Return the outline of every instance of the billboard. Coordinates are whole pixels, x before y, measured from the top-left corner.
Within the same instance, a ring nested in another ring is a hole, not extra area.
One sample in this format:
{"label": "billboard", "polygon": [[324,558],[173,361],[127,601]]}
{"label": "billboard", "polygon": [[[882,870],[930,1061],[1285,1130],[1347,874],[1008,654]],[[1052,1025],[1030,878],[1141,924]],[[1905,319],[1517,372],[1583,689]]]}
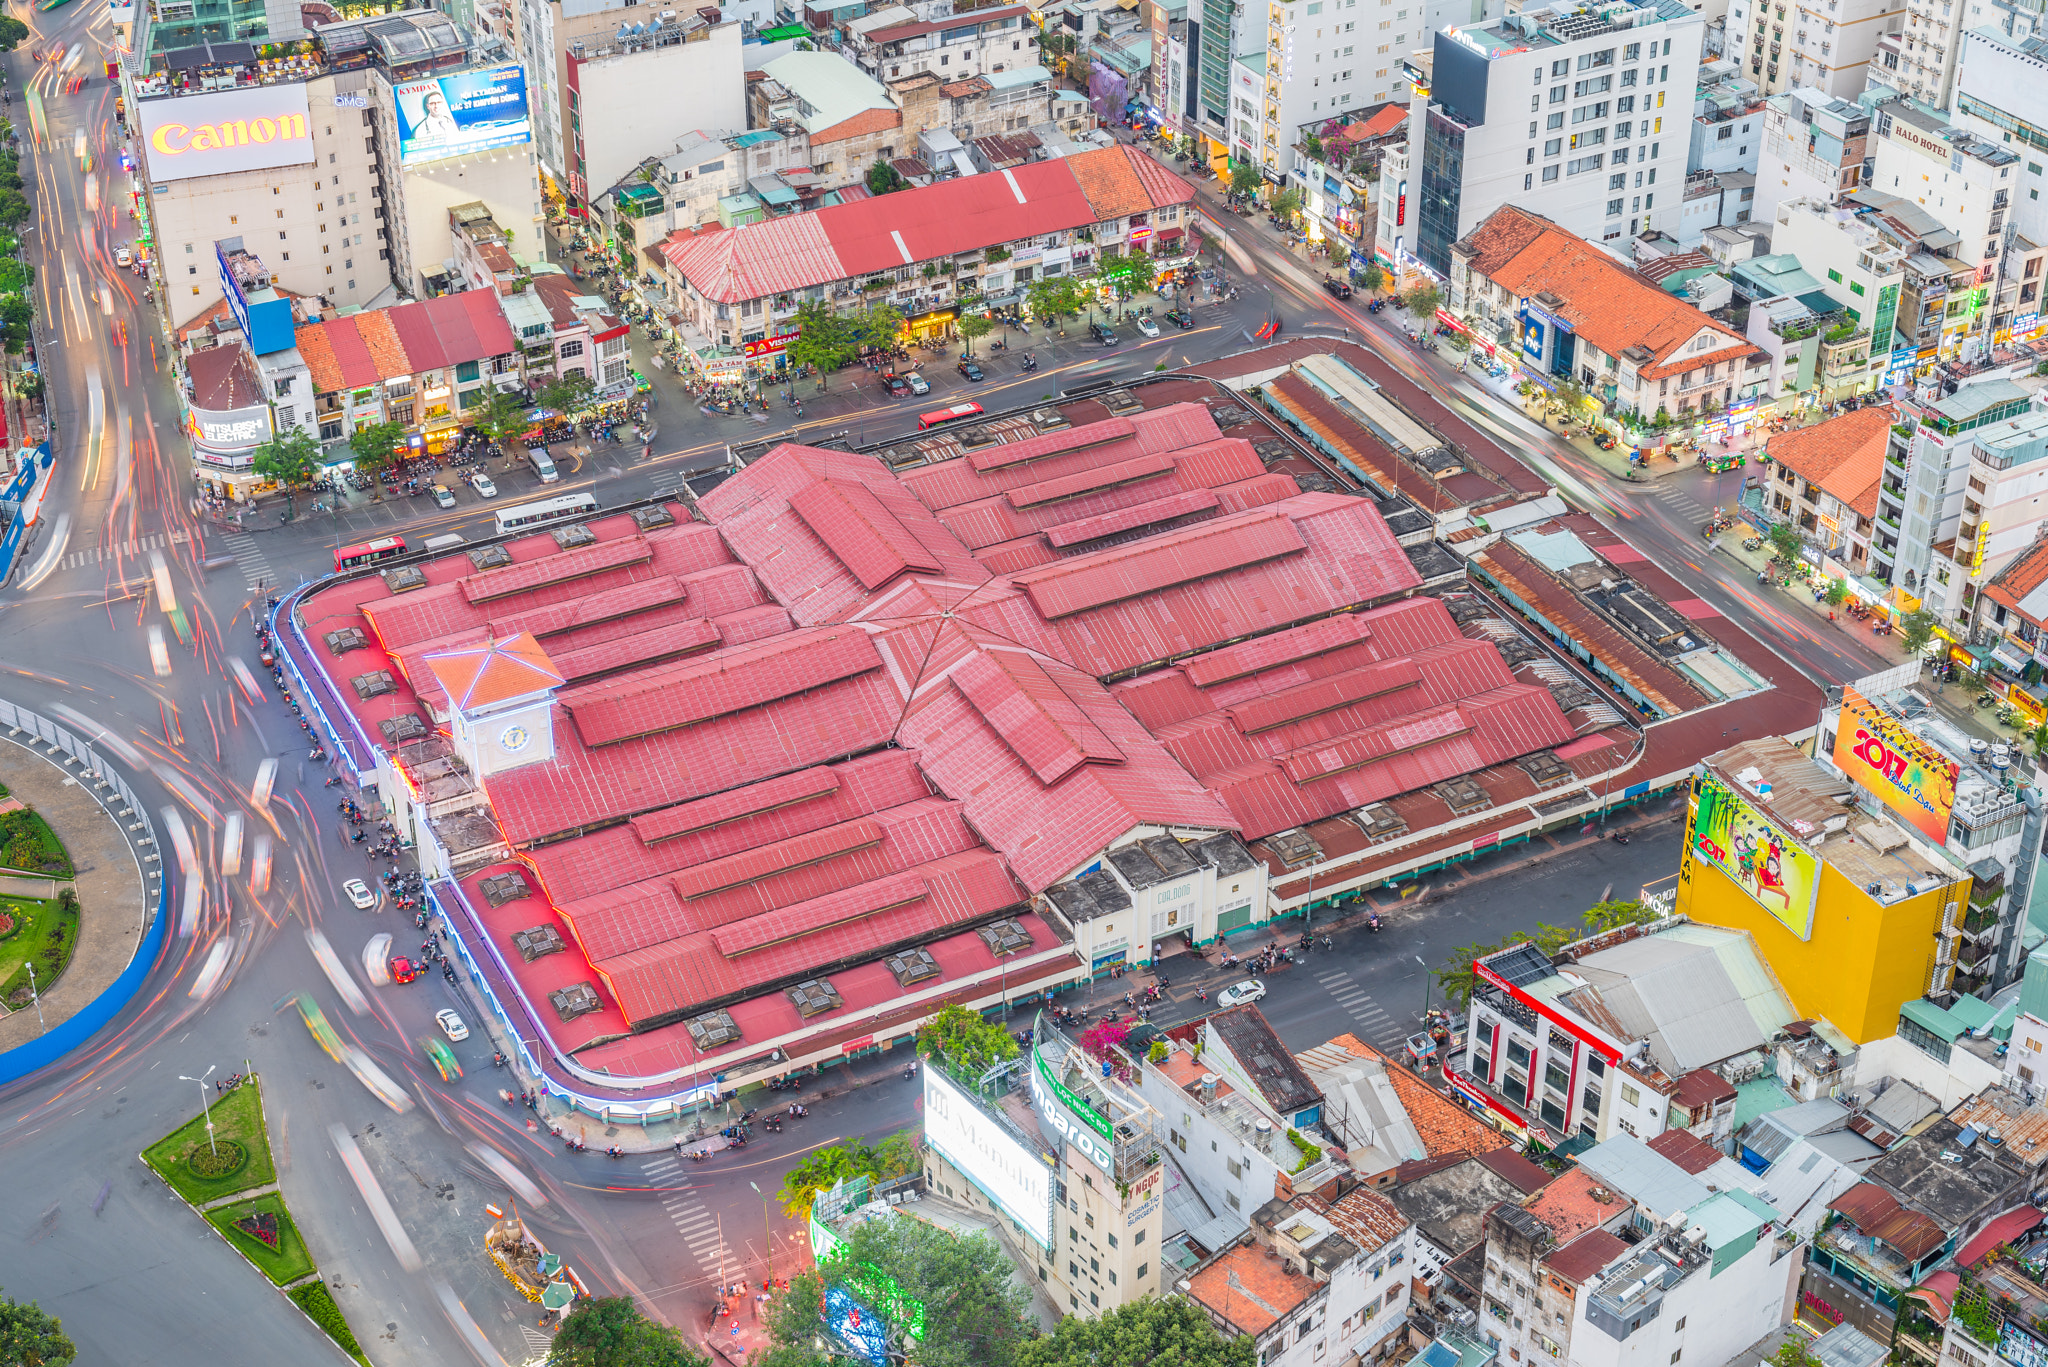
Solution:
{"label": "billboard", "polygon": [[394,104],[400,136],[400,162],[409,166],[532,141],[524,68],[516,63],[471,70],[402,84],[394,89]]}
{"label": "billboard", "polygon": [[188,412],[188,431],[194,448],[204,454],[227,457],[247,455],[273,435],[270,407],[260,405],[230,410],[209,410],[193,407]]}
{"label": "billboard", "polygon": [[140,102],[141,133],[151,179],[158,182],[309,164],[316,160],[309,127],[307,94],[304,84],[283,84]]}
{"label": "billboard", "polygon": [[1877,796],[1894,813],[1939,846],[1946,843],[1960,766],[1876,706],[1855,688],[1846,686],[1831,760],[1854,781]]}
{"label": "billboard", "polygon": [[923,1068],[926,1141],[987,1194],[1000,1210],[1024,1229],[1042,1248],[1051,1246],[1051,1171],[1046,1161],[1009,1134],[937,1068],[928,1064]]}
{"label": "billboard", "polygon": [[1814,903],[1818,892],[1820,861],[1744,798],[1713,775],[1701,774],[1695,781],[1692,819],[1688,835],[1692,855],[1714,866],[1802,940],[1811,938]]}

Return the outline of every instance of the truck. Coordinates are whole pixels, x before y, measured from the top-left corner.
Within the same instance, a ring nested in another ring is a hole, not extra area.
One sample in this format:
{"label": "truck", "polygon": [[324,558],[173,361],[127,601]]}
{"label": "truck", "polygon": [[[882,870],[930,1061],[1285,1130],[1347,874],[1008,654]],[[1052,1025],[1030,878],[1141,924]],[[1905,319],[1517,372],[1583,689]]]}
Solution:
{"label": "truck", "polygon": [[543,448],[529,448],[527,454],[528,463],[543,484],[558,482],[560,476],[547,451]]}

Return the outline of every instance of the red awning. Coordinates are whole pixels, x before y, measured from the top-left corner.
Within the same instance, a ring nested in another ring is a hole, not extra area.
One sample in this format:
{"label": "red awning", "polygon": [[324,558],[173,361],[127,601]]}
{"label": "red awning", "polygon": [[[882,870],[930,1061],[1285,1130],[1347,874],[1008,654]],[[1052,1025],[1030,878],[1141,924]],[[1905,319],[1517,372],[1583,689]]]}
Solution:
{"label": "red awning", "polygon": [[1994,1218],[1975,1236],[1965,1244],[1956,1257],[1957,1263],[1966,1268],[1973,1267],[1999,1246],[2009,1242],[2042,1222],[2044,1218],[2043,1212],[2030,1204],[2019,1206]]}
{"label": "red awning", "polygon": [[1161,241],[1177,238],[1183,235],[1184,230],[1178,227],[1162,229],[1156,236]]}
{"label": "red awning", "polygon": [[1943,1323],[1947,1323],[1959,1286],[1959,1275],[1952,1271],[1941,1271],[1932,1274],[1920,1284],[1904,1293],[1909,1298],[1919,1300],[1936,1320]]}

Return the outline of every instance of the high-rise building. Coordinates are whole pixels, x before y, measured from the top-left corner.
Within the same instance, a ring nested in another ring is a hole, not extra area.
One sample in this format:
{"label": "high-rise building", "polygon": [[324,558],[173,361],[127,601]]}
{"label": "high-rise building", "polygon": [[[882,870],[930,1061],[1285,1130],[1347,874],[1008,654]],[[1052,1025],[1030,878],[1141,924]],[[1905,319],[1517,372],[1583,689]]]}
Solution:
{"label": "high-rise building", "polygon": [[1427,68],[1413,88],[1408,147],[1387,156],[1382,175],[1379,251],[1399,264],[1417,262],[1440,276],[1450,269],[1450,246],[1503,205],[1513,202],[1611,250],[1636,233],[1678,232],[1703,24],[1696,12],[1675,0],[1653,0],[1639,5],[1560,4],[1508,15],[1497,23],[1436,31]]}
{"label": "high-rise building", "polygon": [[1907,0],[1731,0],[1727,17],[1725,56],[1738,62],[1768,95],[1795,88],[1806,88],[1852,100],[1864,89],[1882,38],[1899,31],[1906,20]]}
{"label": "high-rise building", "polygon": [[1811,199],[1832,203],[1862,183],[1872,121],[1869,110],[1856,101],[1828,96],[1817,90],[1800,89],[1771,96],[1761,114],[1761,155],[1755,166],[1758,175],[1754,215],[1760,222],[1772,222],[1778,204],[1797,199]]}

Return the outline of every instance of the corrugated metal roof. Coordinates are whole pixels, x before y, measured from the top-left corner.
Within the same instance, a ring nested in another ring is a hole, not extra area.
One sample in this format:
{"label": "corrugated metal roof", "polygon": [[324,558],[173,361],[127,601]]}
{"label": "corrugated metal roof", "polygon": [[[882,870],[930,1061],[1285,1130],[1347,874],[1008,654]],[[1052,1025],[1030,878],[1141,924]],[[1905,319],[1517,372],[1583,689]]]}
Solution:
{"label": "corrugated metal roof", "polygon": [[1250,736],[1355,703],[1419,685],[1422,681],[1421,671],[1412,659],[1405,657],[1352,669],[1225,709],[1225,713],[1242,734]]}
{"label": "corrugated metal roof", "polygon": [[711,720],[880,668],[881,660],[866,632],[850,628],[814,628],[719,652],[707,657],[639,672],[628,678],[570,689],[560,697],[585,745],[603,746]]}
{"label": "corrugated metal roof", "polygon": [[1307,544],[1288,517],[1274,510],[1260,510],[1169,533],[1125,546],[1073,558],[1012,577],[1047,619],[1057,619],[1307,550]]}
{"label": "corrugated metal roof", "polygon": [[1047,457],[1087,449],[1134,435],[1138,429],[1129,417],[1111,417],[1061,430],[1050,431],[1026,438],[977,448],[966,453],[964,460],[973,471],[982,472],[1004,469],[1041,460]]}
{"label": "corrugated metal roof", "polygon": [[1077,545],[1141,527],[1189,516],[1217,507],[1219,500],[1209,489],[1195,489],[1171,495],[1122,509],[1058,524],[1045,530],[1044,536],[1051,545],[1058,547]]}
{"label": "corrugated metal roof", "polygon": [[689,901],[860,850],[881,845],[883,828],[872,819],[863,818],[807,833],[769,846],[762,846],[677,872],[673,877],[679,894]]}
{"label": "corrugated metal roof", "polygon": [[879,588],[897,575],[915,569],[939,574],[943,567],[866,486],[823,479],[791,493],[790,506],[868,590]]}
{"label": "corrugated metal roof", "polygon": [[1040,504],[1071,498],[1079,494],[1126,484],[1172,472],[1177,464],[1174,457],[1164,453],[1143,456],[1102,466],[1089,470],[1011,489],[1004,495],[1013,508],[1024,509]]}
{"label": "corrugated metal roof", "polygon": [[707,619],[688,619],[555,655],[554,663],[565,681],[575,683],[640,666],[663,662],[691,652],[718,647],[722,643],[718,627]]}
{"label": "corrugated metal roof", "polygon": [[1123,755],[1035,659],[1019,651],[987,649],[963,661],[949,676],[961,693],[1043,784],[1051,785],[1085,763],[1123,763]]}
{"label": "corrugated metal roof", "polygon": [[687,594],[680,579],[673,575],[664,575],[570,600],[490,619],[493,633],[529,632],[539,638],[647,612],[653,609],[683,602]]}
{"label": "corrugated metal roof", "polygon": [[471,604],[481,604],[652,560],[653,552],[645,537],[633,536],[604,541],[464,577],[459,581],[462,593]]}
{"label": "corrugated metal roof", "polygon": [[1346,645],[1368,639],[1372,633],[1366,614],[1342,614],[1202,654],[1183,663],[1181,670],[1190,682],[1204,688],[1301,660],[1313,658]]}
{"label": "corrugated metal roof", "polygon": [[838,793],[840,784],[834,769],[818,766],[735,790],[634,817],[630,824],[643,843],[651,844]]}
{"label": "corrugated metal roof", "polygon": [[719,927],[710,938],[721,954],[733,958],[852,920],[924,901],[928,888],[921,873],[913,869]]}
{"label": "corrugated metal roof", "polygon": [[1618,1135],[1583,1152],[1579,1157],[1579,1167],[1602,1183],[1643,1206],[1655,1218],[1667,1220],[1677,1214],[1695,1208],[1714,1194],[1708,1187],[1633,1136]]}

